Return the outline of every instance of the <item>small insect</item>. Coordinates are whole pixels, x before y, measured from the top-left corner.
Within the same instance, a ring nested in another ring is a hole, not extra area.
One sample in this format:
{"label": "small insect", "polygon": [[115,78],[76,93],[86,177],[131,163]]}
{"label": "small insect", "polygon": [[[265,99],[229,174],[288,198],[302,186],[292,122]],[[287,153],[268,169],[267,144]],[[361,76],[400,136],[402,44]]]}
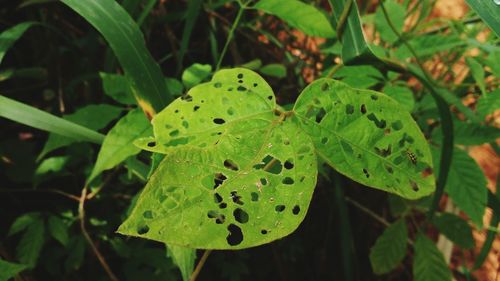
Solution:
{"label": "small insect", "polygon": [[406,154],[408,158],[411,162],[412,164],[416,165],[417,163],[417,156],[412,152],[408,149],[406,150]]}

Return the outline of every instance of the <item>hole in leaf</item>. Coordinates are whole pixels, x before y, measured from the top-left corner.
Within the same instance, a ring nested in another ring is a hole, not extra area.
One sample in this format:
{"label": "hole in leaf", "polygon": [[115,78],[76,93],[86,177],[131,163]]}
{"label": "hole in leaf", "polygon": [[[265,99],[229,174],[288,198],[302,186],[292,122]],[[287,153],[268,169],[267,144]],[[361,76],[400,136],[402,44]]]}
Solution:
{"label": "hole in leaf", "polygon": [[184,144],[188,143],[189,139],[188,137],[183,137],[179,138],[173,139],[166,143],[165,142],[165,146],[175,146]]}
{"label": "hole in leaf", "polygon": [[264,235],[268,233],[268,231],[264,229],[262,229],[261,231],[261,235],[262,234]]}
{"label": "hole in leaf", "polygon": [[284,165],[285,169],[288,169],[289,170],[293,168],[294,166],[294,164],[293,164],[291,159],[290,159],[286,161],[285,161]]}
{"label": "hole in leaf", "polygon": [[188,129],[189,125],[187,121],[185,119],[182,123],[182,126],[187,129]]}
{"label": "hole in leaf", "polygon": [[295,182],[294,181],[291,177],[285,177],[282,181],[282,183],[287,185],[291,185]]}
{"label": "hole in leaf", "polygon": [[320,108],[318,113],[316,115],[316,120],[315,118],[316,123],[320,123],[323,119],[326,114],[326,112],[324,108]]}
{"label": "hole in leaf", "polygon": [[225,123],[225,120],[221,118],[217,118],[213,119],[213,122],[216,124],[220,125]]}
{"label": "hole in leaf", "polygon": [[346,107],[346,114],[350,114],[354,113],[354,106],[350,104],[347,104]]}
{"label": "hole in leaf", "polygon": [[368,179],[370,176],[370,174],[369,174],[367,169],[365,168],[364,167],[363,172]]}
{"label": "hole in leaf", "polygon": [[267,183],[268,183],[266,178],[260,178],[260,181],[262,185],[267,185]]}
{"label": "hole in leaf", "polygon": [[195,112],[201,107],[197,105],[193,107],[193,111]]}
{"label": "hole in leaf", "polygon": [[226,159],[224,162],[224,167],[226,167],[226,168],[234,171],[238,171],[239,169],[236,163],[235,163],[231,160],[230,159]]}
{"label": "hole in leaf", "polygon": [[327,137],[323,137],[321,140],[322,145],[323,144],[327,144],[328,142],[328,138]]}
{"label": "hole in leaf", "polygon": [[223,202],[219,204],[219,208],[221,209],[225,209],[227,207],[227,203],[226,203]]}
{"label": "hole in leaf", "polygon": [[378,100],[378,96],[375,95],[371,95],[371,99],[374,100]]}
{"label": "hole in leaf", "polygon": [[223,84],[219,82],[215,82],[217,83],[214,83],[214,87],[216,88],[220,88],[222,85]]}
{"label": "hole in leaf", "polygon": [[367,112],[365,104],[362,104],[360,108],[360,112],[363,114],[365,114]]}
{"label": "hole in leaf", "polygon": [[321,86],[321,90],[324,91],[330,90],[328,89],[330,88],[328,83],[323,83]]}
{"label": "hole in leaf", "polygon": [[181,100],[188,102],[191,102],[193,100],[192,96],[191,96],[187,94],[182,96],[181,95]]}
{"label": "hole in leaf", "polygon": [[285,210],[285,205],[278,205],[275,207],[275,211],[277,212],[281,212]]}
{"label": "hole in leaf", "polygon": [[244,75],[241,73],[240,72],[237,76],[238,79],[242,79]]}
{"label": "hole in leaf", "polygon": [[177,129],[172,131],[168,134],[172,137],[176,137],[175,136],[179,135],[179,130],[178,131]]}
{"label": "hole in leaf", "polygon": [[147,219],[152,219],[153,217],[153,212],[150,210],[148,210],[143,213],[143,217]]}
{"label": "hole in leaf", "polygon": [[382,148],[374,147],[375,152],[379,155],[383,157],[386,157],[391,154],[391,150],[392,150],[391,144],[389,144],[387,148],[387,149]]}
{"label": "hole in leaf", "polygon": [[281,161],[276,158],[275,158],[270,155],[266,155],[262,160],[261,162],[253,166],[253,168],[258,170],[262,169],[267,172],[274,174],[280,174],[282,170],[282,166]]}
{"label": "hole in leaf", "polygon": [[292,212],[294,215],[298,215],[300,212],[300,207],[299,205],[295,205],[292,210]]}
{"label": "hole in leaf", "polygon": [[253,87],[257,87],[259,85],[257,83],[253,83]]}
{"label": "hole in leaf", "polygon": [[152,142],[148,142],[147,145],[148,147],[152,147],[156,146],[156,142],[154,141],[150,141]]}
{"label": "hole in leaf", "polygon": [[419,189],[418,184],[415,182],[411,180],[410,179],[410,184],[411,186],[413,191],[417,192]]}
{"label": "hole in leaf", "polygon": [[216,218],[218,216],[218,212],[214,210],[209,210],[207,214],[208,218]]}
{"label": "hole in leaf", "polygon": [[244,203],[241,199],[242,197],[237,194],[237,191],[231,191],[230,194],[230,196],[233,202],[239,205],[243,205]]}
{"label": "hole in leaf", "polygon": [[223,184],[223,183],[227,178],[224,174],[220,173],[216,173],[214,179],[214,186],[213,188],[215,189],[221,185]]}
{"label": "hole in leaf", "polygon": [[392,130],[393,129],[397,131],[401,130],[403,127],[403,123],[399,120],[396,121],[391,123]]}
{"label": "hole in leaf", "polygon": [[270,100],[274,99],[273,98],[273,96],[268,96],[267,98]]}
{"label": "hole in leaf", "polygon": [[251,201],[256,202],[258,201],[259,197],[258,193],[256,192],[251,192]]}
{"label": "hole in leaf", "polygon": [[221,214],[217,216],[216,221],[215,219],[216,224],[223,224],[225,221],[225,216]]}
{"label": "hole in leaf", "polygon": [[393,172],[394,172],[392,167],[388,165],[385,166],[385,167],[387,171],[391,174],[393,174]]}
{"label": "hole in leaf", "polygon": [[374,113],[371,113],[366,117],[371,121],[379,128],[384,129],[386,126],[386,121],[382,119],[383,120],[378,120],[378,119]]}
{"label": "hole in leaf", "polygon": [[243,224],[248,222],[249,218],[248,213],[247,213],[243,210],[240,208],[236,208],[233,212],[234,217],[236,221]]}
{"label": "hole in leaf", "polygon": [[238,86],[237,89],[237,91],[242,92],[247,90],[247,88],[243,86]]}
{"label": "hole in leaf", "polygon": [[141,225],[143,226],[139,226],[137,229],[137,233],[140,235],[142,235],[148,233],[150,229],[149,230],[149,226],[145,225]]}
{"label": "hole in leaf", "polygon": [[243,80],[238,80],[238,83],[243,83]]}
{"label": "hole in leaf", "polygon": [[217,204],[222,202],[223,200],[222,196],[220,194],[216,193],[214,195],[214,202],[217,203]]}
{"label": "hole in leaf", "polygon": [[229,224],[227,228],[229,232],[229,234],[226,238],[227,241],[229,245],[234,246],[239,245],[243,240],[243,234],[241,230],[241,228],[234,224]]}

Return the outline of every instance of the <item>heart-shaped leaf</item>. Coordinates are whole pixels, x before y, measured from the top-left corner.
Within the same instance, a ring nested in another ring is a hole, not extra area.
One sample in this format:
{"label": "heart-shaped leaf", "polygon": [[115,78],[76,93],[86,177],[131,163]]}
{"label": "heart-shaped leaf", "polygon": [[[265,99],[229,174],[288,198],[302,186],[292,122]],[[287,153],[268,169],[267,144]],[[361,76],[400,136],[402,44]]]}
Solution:
{"label": "heart-shaped leaf", "polygon": [[419,128],[408,112],[404,110],[396,101],[383,94],[374,91],[354,89],[341,82],[330,79],[321,79],[315,81],[303,90],[294,107],[294,112],[302,127],[312,138],[318,155],[339,172],[365,185],[397,194],[408,199],[415,199],[432,193],[435,188],[435,181],[432,172],[432,157],[426,140]]}
{"label": "heart-shaped leaf", "polygon": [[187,95],[175,101],[153,119],[155,139],[148,143],[144,139],[141,143],[147,148],[156,151],[167,153],[165,158],[150,179],[130,216],[119,228],[120,233],[159,241],[169,244],[193,248],[226,249],[240,249],[264,244],[288,235],[296,229],[305,216],[316,182],[317,170],[313,142],[286,113],[281,113],[275,109],[274,95],[266,82],[254,72],[242,69],[218,71],[211,82],[194,87]]}

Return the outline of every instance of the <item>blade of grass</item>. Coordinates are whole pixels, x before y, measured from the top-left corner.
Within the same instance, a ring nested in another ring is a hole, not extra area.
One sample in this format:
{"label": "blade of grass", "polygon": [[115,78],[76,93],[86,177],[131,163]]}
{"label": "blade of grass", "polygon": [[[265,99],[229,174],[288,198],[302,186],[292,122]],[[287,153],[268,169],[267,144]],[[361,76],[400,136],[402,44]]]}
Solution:
{"label": "blade of grass", "polygon": [[481,18],[494,32],[500,38],[500,7],[498,1],[490,0],[466,0],[466,2]]}
{"label": "blade of grass", "polygon": [[131,83],[133,92],[138,104],[150,119],[167,105],[172,100],[172,96],[168,90],[161,71],[158,65],[154,60],[146,47],[143,36],[138,26],[129,15],[118,3],[113,0],[91,0],[87,1],[75,0],[63,0],[61,1],[82,16],[102,34],[113,50]]}
{"label": "blade of grass", "polygon": [[137,24],[138,26],[142,26],[142,25],[149,14],[156,4],[157,2],[157,0],[149,0],[147,4],[145,6],[141,13],[137,19]]}
{"label": "blade of grass", "polygon": [[68,137],[80,140],[101,144],[104,139],[104,135],[89,129],[43,111],[0,95],[0,116],[35,128],[62,135]]}
{"label": "blade of grass", "polygon": [[183,31],[181,44],[178,57],[177,68],[177,73],[181,73],[180,72],[183,66],[183,60],[187,50],[192,32],[195,24],[199,15],[202,4],[202,0],[192,0],[188,1],[188,5],[187,10],[185,17],[185,23]]}
{"label": "blade of grass", "polygon": [[0,33],[0,64],[1,64],[4,56],[8,50],[25,32],[28,29],[36,23],[34,22],[24,22],[19,24],[18,24]]}

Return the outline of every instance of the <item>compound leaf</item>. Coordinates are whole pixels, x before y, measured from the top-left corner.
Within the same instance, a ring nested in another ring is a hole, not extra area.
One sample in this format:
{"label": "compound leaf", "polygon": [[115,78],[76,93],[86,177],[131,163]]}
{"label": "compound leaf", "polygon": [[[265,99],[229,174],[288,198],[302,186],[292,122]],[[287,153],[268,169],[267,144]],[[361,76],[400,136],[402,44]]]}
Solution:
{"label": "compound leaf", "polygon": [[413,276],[415,281],[451,281],[452,277],[451,272],[446,263],[443,254],[438,249],[432,240],[421,234],[418,234],[414,245],[415,249],[415,253],[413,265]]}
{"label": "compound leaf", "polygon": [[7,281],[14,277],[20,272],[27,268],[27,266],[25,265],[7,262],[7,261],[0,259],[0,281]]}
{"label": "compound leaf", "polygon": [[472,229],[466,221],[459,217],[453,214],[449,213],[444,213],[440,215],[433,218],[432,222],[438,229],[442,233],[449,239],[456,244],[461,247],[465,249],[470,249],[474,247],[474,239],[472,233]]}
{"label": "compound leaf", "polygon": [[293,120],[283,113],[275,115],[274,95],[268,84],[254,72],[243,69],[218,71],[211,82],[199,85],[190,90],[187,95],[176,100],[153,119],[155,138],[154,143],[150,145],[167,154],[148,182],[129,218],[121,225],[118,231],[123,234],[157,240],[167,244],[191,248],[222,249],[238,249],[256,246],[284,237],[296,229],[305,216],[316,181],[317,171],[314,147],[310,139]]}
{"label": "compound leaf", "polygon": [[395,269],[401,262],[406,254],[408,234],[405,222],[401,219],[388,227],[378,239],[375,244],[371,249],[370,254],[370,260],[373,270],[377,274],[385,274]]}
{"label": "compound leaf", "polygon": [[356,181],[368,186],[397,194],[405,198],[414,199],[425,196],[433,192],[435,188],[435,181],[432,172],[432,157],[426,140],[411,115],[394,100],[381,93],[375,91],[354,89],[341,82],[330,79],[321,79],[312,83],[303,90],[296,103],[294,109],[295,115],[302,127],[312,138],[318,155],[338,171]]}

